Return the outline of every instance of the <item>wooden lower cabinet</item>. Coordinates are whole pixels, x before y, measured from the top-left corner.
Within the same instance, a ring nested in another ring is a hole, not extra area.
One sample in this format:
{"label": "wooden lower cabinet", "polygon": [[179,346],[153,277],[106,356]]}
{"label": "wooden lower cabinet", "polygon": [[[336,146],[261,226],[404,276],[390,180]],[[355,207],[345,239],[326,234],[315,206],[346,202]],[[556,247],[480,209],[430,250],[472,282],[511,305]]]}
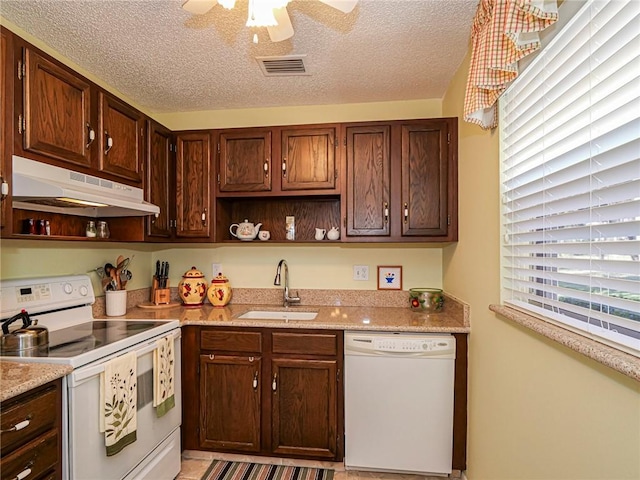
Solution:
{"label": "wooden lower cabinet", "polygon": [[62,434],[61,429],[62,407],[62,380],[59,379],[5,401],[0,406],[3,415],[0,419],[0,480],[20,478],[39,480],[54,478],[62,478]]}
{"label": "wooden lower cabinet", "polygon": [[183,448],[275,456],[341,461],[343,456],[343,394],[342,387],[343,335],[342,331],[209,327],[188,326],[183,328],[183,377],[184,412],[183,417]]}
{"label": "wooden lower cabinet", "polygon": [[259,380],[262,363],[260,357],[254,357],[231,355],[213,355],[205,354],[200,356],[200,447],[214,450],[218,449],[257,453],[260,449],[260,414],[261,398]]}

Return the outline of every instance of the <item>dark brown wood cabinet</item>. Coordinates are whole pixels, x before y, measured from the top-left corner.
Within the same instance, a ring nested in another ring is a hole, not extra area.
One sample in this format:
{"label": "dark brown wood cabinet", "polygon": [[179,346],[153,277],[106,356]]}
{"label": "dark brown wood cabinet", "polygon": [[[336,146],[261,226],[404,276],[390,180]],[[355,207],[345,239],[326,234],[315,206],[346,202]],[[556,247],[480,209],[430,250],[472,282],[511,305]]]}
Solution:
{"label": "dark brown wood cabinet", "polygon": [[188,381],[183,383],[183,395],[186,407],[183,422],[183,448],[278,456],[332,460],[342,460],[343,398],[341,377],[343,351],[342,332],[328,331],[249,328],[204,327],[188,326],[183,337],[183,351],[189,352],[183,359],[183,372],[197,372],[194,379],[193,373],[186,373]]}
{"label": "dark brown wood cabinet", "polygon": [[281,172],[281,191],[299,191],[320,190],[324,193],[336,192],[338,185],[338,156],[336,152],[338,145],[339,133],[337,124],[328,126],[304,126],[283,128],[280,133],[281,141],[281,156],[280,160]]}
{"label": "dark brown wood cabinet", "polygon": [[218,175],[218,191],[220,195],[229,192],[269,192],[272,188],[272,133],[270,129],[260,128],[242,129],[223,130],[219,132],[218,141],[219,166]]}
{"label": "dark brown wood cabinet", "polygon": [[209,132],[181,132],[176,135],[176,237],[196,238],[208,240],[211,235],[211,227],[213,223],[211,213],[211,141]]}
{"label": "dark brown wood cabinet", "polygon": [[0,437],[1,452],[0,469],[2,479],[24,478],[25,473],[32,479],[62,478],[62,448],[61,424],[62,410],[61,379],[59,379],[12,398],[2,403],[1,407],[2,411]]}
{"label": "dark brown wood cabinet", "polygon": [[146,200],[160,207],[159,217],[147,216],[146,235],[147,240],[154,241],[158,240],[163,241],[169,240],[172,236],[172,223],[175,216],[175,167],[175,142],[171,131],[153,120],[147,120],[147,129],[146,184],[145,192]]}
{"label": "dark brown wood cabinet", "polygon": [[12,37],[10,33],[2,27],[0,27],[0,131],[0,188],[3,188],[0,192],[0,237],[4,237],[11,233],[11,199],[9,193],[9,181],[11,174],[10,162],[13,133],[12,125],[13,111],[12,93],[13,83],[13,62]]}
{"label": "dark brown wood cabinet", "polygon": [[379,125],[361,125],[347,126],[345,130],[346,142],[347,184],[346,191],[343,195],[346,211],[346,235],[363,237],[370,236],[390,236],[391,171],[391,146],[390,142],[391,126],[384,124]]}
{"label": "dark brown wood cabinet", "polygon": [[457,241],[457,118],[445,118],[409,121],[381,122],[346,125],[345,130],[347,185],[343,210],[347,241]]}
{"label": "dark brown wood cabinet", "polygon": [[22,50],[23,58],[18,60],[18,78],[22,80],[22,98],[16,97],[18,118],[18,134],[22,136],[22,144],[24,151],[38,154],[70,164],[88,167],[92,166],[91,144],[96,134],[91,114],[91,84],[69,69],[46,58],[33,48],[26,45]]}
{"label": "dark brown wood cabinet", "polygon": [[141,169],[144,156],[145,123],[143,114],[114,97],[104,92],[99,92],[98,96],[99,140],[99,170],[136,183],[142,183]]}

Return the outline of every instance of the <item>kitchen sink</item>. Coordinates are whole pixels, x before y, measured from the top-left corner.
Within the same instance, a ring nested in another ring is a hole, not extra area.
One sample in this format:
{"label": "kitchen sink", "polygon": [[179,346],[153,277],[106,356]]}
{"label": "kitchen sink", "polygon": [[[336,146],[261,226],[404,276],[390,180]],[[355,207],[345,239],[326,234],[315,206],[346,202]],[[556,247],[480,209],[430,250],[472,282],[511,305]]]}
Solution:
{"label": "kitchen sink", "polygon": [[318,312],[279,311],[267,311],[251,310],[237,317],[239,319],[249,319],[272,320],[281,320],[285,321],[292,320],[312,320],[316,318]]}

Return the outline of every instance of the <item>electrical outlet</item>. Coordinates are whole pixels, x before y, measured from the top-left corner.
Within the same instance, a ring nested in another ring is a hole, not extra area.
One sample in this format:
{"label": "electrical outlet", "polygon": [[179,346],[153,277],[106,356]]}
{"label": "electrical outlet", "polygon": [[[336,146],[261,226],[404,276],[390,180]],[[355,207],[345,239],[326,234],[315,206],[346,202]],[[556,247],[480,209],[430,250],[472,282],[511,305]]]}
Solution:
{"label": "electrical outlet", "polygon": [[212,263],[212,273],[214,278],[220,274],[222,274],[222,264],[216,263]]}
{"label": "electrical outlet", "polygon": [[354,265],[353,268],[353,280],[360,281],[365,281],[369,279],[369,267],[366,265]]}

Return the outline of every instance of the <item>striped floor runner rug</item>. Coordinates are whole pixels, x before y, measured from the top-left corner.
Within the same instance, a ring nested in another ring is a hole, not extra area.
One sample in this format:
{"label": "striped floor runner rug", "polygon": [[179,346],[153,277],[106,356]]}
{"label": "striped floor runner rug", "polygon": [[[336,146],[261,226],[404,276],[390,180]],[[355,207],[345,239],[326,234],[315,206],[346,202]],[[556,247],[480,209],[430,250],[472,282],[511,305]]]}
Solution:
{"label": "striped floor runner rug", "polygon": [[204,475],[201,480],[333,480],[334,475],[334,471],[329,469],[300,467],[293,466],[235,462],[218,460],[214,460]]}

